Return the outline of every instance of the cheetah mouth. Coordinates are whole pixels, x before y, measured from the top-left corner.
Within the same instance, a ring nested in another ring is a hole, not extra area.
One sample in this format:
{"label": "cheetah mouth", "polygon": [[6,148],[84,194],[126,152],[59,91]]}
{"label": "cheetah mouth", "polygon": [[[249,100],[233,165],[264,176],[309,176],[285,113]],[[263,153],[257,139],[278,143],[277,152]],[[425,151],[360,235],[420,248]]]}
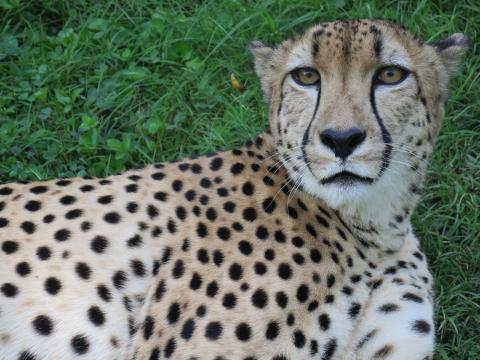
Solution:
{"label": "cheetah mouth", "polygon": [[358,175],[349,171],[344,170],[344,171],[339,172],[326,178],[321,179],[320,181],[322,185],[334,183],[344,185],[350,185],[357,182],[361,183],[370,184],[374,182],[374,179]]}

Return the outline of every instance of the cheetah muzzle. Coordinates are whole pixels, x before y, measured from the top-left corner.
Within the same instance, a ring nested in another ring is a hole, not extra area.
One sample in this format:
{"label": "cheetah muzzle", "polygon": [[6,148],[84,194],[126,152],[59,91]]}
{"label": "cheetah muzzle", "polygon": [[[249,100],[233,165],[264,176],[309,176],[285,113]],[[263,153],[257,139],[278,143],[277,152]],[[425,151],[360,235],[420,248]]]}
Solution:
{"label": "cheetah muzzle", "polygon": [[448,81],[457,68],[467,47],[467,37],[461,34],[427,45],[396,25],[378,20],[350,20],[319,24],[273,48],[254,41],[250,46],[269,110],[270,129],[239,149],[167,163],[160,163],[105,178],[78,178],[0,185],[0,359],[233,359],[250,360],[323,359],[431,359],[434,350],[433,279],[409,220],[420,195],[430,155],[443,120]]}

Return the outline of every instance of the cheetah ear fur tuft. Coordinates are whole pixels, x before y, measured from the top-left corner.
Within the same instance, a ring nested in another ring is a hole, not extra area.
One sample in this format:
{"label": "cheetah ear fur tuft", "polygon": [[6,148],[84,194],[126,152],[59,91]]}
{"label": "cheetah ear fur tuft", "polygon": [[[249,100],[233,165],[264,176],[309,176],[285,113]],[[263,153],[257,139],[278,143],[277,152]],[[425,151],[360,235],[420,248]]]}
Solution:
{"label": "cheetah ear fur tuft", "polygon": [[442,61],[446,68],[449,75],[453,75],[457,71],[459,67],[463,57],[467,50],[469,46],[469,39],[467,35],[460,33],[456,33],[451,36],[445,39],[433,42],[431,44],[435,49],[440,56]]}
{"label": "cheetah ear fur tuft", "polygon": [[267,72],[268,66],[272,58],[274,50],[274,47],[266,45],[259,41],[252,41],[249,45],[249,49],[253,55],[255,60],[255,70],[260,79],[264,77]]}

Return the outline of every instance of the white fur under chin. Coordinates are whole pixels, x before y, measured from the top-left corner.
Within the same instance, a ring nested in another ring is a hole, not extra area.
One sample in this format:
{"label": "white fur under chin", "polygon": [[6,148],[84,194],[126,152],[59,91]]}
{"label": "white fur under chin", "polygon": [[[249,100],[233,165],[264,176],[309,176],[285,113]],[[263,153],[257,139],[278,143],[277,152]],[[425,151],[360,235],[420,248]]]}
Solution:
{"label": "white fur under chin", "polygon": [[373,183],[369,184],[358,182],[351,185],[326,184],[324,185],[309,172],[303,175],[301,182],[305,190],[312,195],[321,199],[332,208],[339,211],[342,215],[348,218],[352,218],[366,225],[371,224],[376,224],[385,226],[390,222],[395,211],[398,211],[407,198],[412,196],[409,192],[409,185],[411,182],[412,170],[404,166],[396,166],[391,164],[381,177]]}

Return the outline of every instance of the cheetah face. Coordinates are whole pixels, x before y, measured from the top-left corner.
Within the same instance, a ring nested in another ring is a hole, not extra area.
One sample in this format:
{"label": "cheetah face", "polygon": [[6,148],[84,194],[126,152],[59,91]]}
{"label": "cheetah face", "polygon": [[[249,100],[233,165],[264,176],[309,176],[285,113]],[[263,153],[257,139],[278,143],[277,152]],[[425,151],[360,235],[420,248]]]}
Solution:
{"label": "cheetah face", "polygon": [[276,48],[270,48],[254,41],[251,46],[256,58],[256,70],[262,80],[262,86],[270,107],[270,123],[280,158],[288,171],[293,183],[303,186],[307,191],[326,200],[332,207],[337,208],[347,203],[370,199],[373,194],[381,194],[387,191],[406,192],[424,175],[426,161],[431,151],[443,117],[443,109],[449,72],[453,70],[466,45],[466,37],[459,34],[447,39],[449,51],[437,46],[424,45],[410,34],[392,24],[381,21],[361,20],[357,21],[339,21],[316,26]]}

